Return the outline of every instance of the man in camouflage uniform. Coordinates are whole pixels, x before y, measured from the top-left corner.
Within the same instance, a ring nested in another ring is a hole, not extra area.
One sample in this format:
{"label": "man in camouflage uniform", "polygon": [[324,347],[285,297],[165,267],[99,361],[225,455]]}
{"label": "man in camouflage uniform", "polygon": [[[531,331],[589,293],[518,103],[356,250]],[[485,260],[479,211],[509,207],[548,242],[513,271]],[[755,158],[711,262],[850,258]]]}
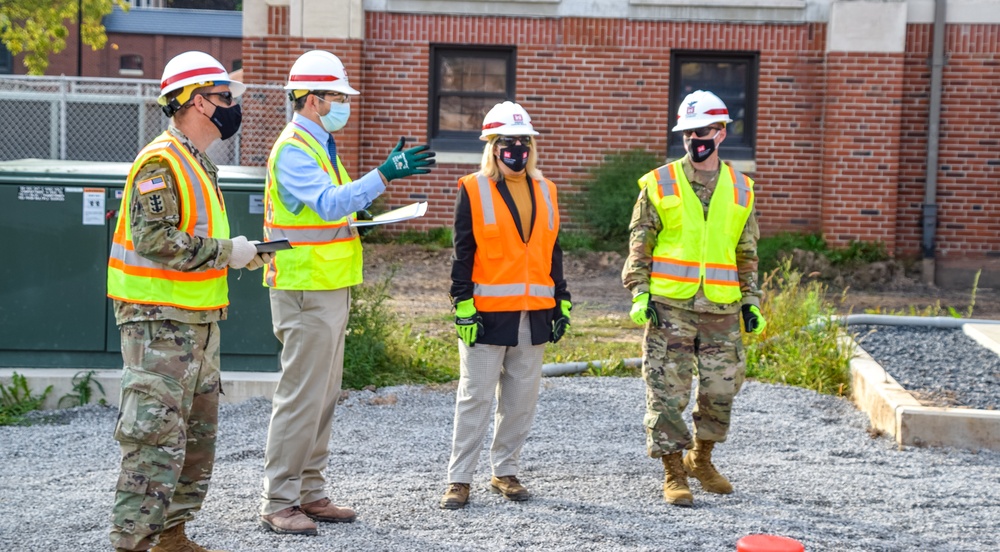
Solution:
{"label": "man in camouflage uniform", "polygon": [[[686,476],[695,476],[707,492],[731,494],[732,484],[714,468],[710,457],[715,443],[725,441],[729,427],[732,402],[744,381],[745,359],[740,336],[740,312],[749,331],[762,332],[766,324],[759,311],[760,295],[757,285],[757,243],[759,232],[753,205],[753,181],[719,161],[717,147],[726,137],[726,124],[732,121],[723,102],[710,92],[698,91],[688,96],[680,106],[676,131],[683,131],[686,157],[648,173],[638,181],[641,189],[630,223],[629,254],[622,273],[623,284],[634,296],[630,315],[637,324],[645,325],[642,373],[647,385],[645,418],[648,455],[662,460],[665,472],[664,500],[681,507],[694,505]],[[682,415],[690,399],[693,373],[698,372],[697,400],[693,410],[694,439]]]}
{"label": "man in camouflage uniform", "polygon": [[232,136],[240,125],[240,106],[233,101],[246,87],[232,80],[218,61],[202,52],[186,52],[169,61],[164,72],[160,101],[171,120],[170,128],[141,151],[129,174],[109,261],[108,288],[120,330],[123,361],[120,412],[114,435],[123,450],[112,518],[111,542],[117,551],[206,551],[185,536],[184,525],[202,505],[214,464],[220,386],[219,321],[225,319],[227,302],[226,268],[259,268],[270,258],[241,236],[229,240],[229,227],[217,182],[217,168],[203,151],[216,139]]}

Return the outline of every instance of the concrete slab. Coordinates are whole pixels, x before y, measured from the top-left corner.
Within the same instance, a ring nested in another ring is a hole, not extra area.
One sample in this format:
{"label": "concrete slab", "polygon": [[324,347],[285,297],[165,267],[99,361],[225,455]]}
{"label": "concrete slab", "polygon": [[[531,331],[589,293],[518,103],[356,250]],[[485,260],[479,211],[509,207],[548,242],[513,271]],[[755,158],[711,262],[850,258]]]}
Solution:
{"label": "concrete slab", "polygon": [[[924,406],[887,373],[863,348],[857,345],[855,358],[851,361],[852,385],[852,399],[861,410],[867,413],[874,428],[893,436],[900,446],[925,446],[952,447],[973,450],[987,449],[1000,451],[1000,411],[983,410],[964,408],[945,408]],[[1000,335],[992,339],[993,332],[980,333],[993,351],[1000,351]],[[1000,329],[994,325],[985,325],[992,329]]]}
{"label": "concrete slab", "polygon": [[1000,324],[965,324],[963,327],[963,332],[970,337],[978,342],[985,347],[1000,355]]}
{"label": "concrete slab", "polygon": [[[44,410],[58,408],[59,400],[68,394],[72,393],[73,379],[77,374],[85,373],[90,370],[62,369],[33,369],[1,368],[0,373],[0,381],[6,386],[10,385],[15,372],[25,377],[32,393],[38,395],[51,385],[52,389],[43,405]],[[259,396],[272,399],[280,374],[276,372],[238,372],[222,371],[222,395],[219,402],[228,403],[235,403]],[[118,407],[120,400],[120,386],[121,370],[94,370],[93,380],[104,388],[103,397],[95,384],[92,388],[95,402],[102,397],[108,404]]]}

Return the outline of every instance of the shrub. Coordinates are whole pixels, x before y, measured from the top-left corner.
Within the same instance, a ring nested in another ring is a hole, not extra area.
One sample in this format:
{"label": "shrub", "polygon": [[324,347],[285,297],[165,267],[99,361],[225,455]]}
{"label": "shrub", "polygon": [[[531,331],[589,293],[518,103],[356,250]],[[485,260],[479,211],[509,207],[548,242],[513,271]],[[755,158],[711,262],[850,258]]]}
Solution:
{"label": "shrub", "polygon": [[639,190],[637,180],[651,170],[662,164],[662,158],[641,148],[628,151],[608,154],[601,163],[591,168],[587,179],[581,183],[585,194],[585,218],[587,226],[597,240],[594,245],[599,248],[618,250],[625,248],[628,242],[628,228],[632,212]]}

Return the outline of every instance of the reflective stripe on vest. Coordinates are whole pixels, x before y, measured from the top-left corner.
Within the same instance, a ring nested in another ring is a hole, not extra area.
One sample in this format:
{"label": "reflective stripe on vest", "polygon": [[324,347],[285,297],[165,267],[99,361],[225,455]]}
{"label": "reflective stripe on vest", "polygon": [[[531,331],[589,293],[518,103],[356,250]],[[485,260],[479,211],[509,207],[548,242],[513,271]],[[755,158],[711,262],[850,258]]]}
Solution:
{"label": "reflective stripe on vest", "polygon": [[114,235],[108,265],[108,296],[122,301],[144,304],[165,305],[194,310],[213,310],[228,306],[227,268],[212,268],[195,271],[182,271],[143,257],[135,251],[131,233],[130,208],[135,186],[135,178],[139,170],[151,160],[158,159],[170,167],[179,196],[181,218],[177,229],[194,236],[218,239],[229,239],[229,226],[221,194],[217,194],[215,186],[200,164],[182,144],[167,131],[142,150],[131,168],[123,196],[119,218]]}
{"label": "reflective stripe on vest", "polygon": [[753,201],[752,180],[725,164],[721,167],[719,180],[709,205],[707,221],[702,203],[688,182],[678,161],[656,169],[639,181],[646,189],[664,224],[654,247],[650,286],[652,294],[679,299],[691,298],[702,285],[706,297],[714,302],[728,304],[741,299],[738,270],[735,261],[735,248],[751,211]]}
{"label": "reflective stripe on vest", "polygon": [[281,201],[277,167],[281,156],[287,148],[296,148],[309,155],[330,178],[331,186],[339,186],[351,181],[338,156],[334,166],[324,145],[320,144],[308,131],[294,122],[289,122],[274,145],[268,160],[268,169],[266,178],[264,236],[266,240],[287,238],[294,248],[277,252],[270,263],[264,267],[264,285],[278,289],[299,290],[329,290],[349,287],[362,282],[362,247],[357,232],[350,226],[348,216],[334,221],[326,221],[308,206],[303,206],[298,214],[290,212]]}
{"label": "reflective stripe on vest", "polygon": [[[555,307],[555,286],[551,276],[551,258],[559,226],[557,199],[554,184],[547,180],[537,182],[531,181],[536,208],[536,214],[528,243],[521,241],[515,222],[494,182],[483,175],[477,173],[463,178],[460,182],[469,197],[476,245],[472,276],[474,287],[473,293],[477,309],[486,312],[537,310]],[[505,207],[497,211],[497,204]]]}

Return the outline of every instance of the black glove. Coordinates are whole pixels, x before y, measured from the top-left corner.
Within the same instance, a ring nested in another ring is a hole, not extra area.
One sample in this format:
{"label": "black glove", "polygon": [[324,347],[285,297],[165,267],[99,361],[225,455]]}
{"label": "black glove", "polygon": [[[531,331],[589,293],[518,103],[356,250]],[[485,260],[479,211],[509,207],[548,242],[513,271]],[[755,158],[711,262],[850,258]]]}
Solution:
{"label": "black glove", "polygon": [[556,315],[552,324],[552,329],[549,341],[552,343],[556,343],[562,338],[566,331],[570,326],[570,312],[572,308],[571,302],[567,300],[562,300],[559,307],[556,308]]}
{"label": "black glove", "polygon": [[[361,209],[355,213],[357,221],[366,221],[373,220],[373,215],[366,209]],[[360,236],[364,236],[370,233],[376,228],[373,224],[368,226],[361,226],[357,228],[358,232]]]}

